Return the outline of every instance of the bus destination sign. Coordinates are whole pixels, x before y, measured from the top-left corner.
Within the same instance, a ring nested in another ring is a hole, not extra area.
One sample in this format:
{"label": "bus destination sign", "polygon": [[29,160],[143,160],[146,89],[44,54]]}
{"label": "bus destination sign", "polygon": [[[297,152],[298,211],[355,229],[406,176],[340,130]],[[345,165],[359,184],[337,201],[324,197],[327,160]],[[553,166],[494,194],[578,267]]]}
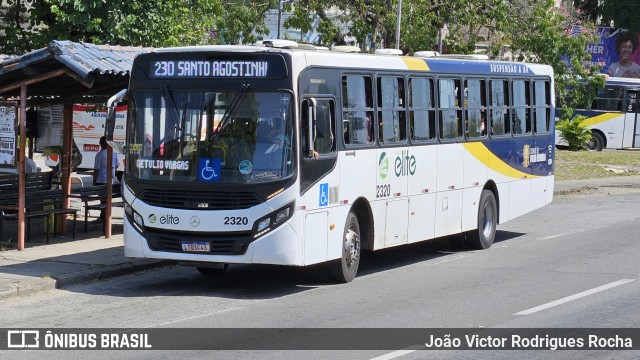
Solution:
{"label": "bus destination sign", "polygon": [[270,73],[269,61],[261,60],[160,60],[151,62],[151,73],[153,78],[265,78],[274,77]]}

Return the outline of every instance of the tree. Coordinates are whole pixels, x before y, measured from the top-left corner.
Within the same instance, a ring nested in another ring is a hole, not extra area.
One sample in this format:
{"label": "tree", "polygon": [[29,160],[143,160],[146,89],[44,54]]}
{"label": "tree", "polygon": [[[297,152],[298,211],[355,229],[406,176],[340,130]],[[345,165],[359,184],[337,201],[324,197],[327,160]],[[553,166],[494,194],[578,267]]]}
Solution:
{"label": "tree", "polygon": [[[278,0],[124,0],[118,2],[99,0],[2,0],[7,13],[0,25],[0,34],[4,33],[6,41],[0,45],[0,53],[19,54],[45,46],[54,39],[152,47],[205,44],[229,44],[252,43],[268,31],[264,21],[266,12],[278,6]],[[603,84],[603,79],[597,75],[598,68],[589,66],[586,45],[595,39],[592,22],[580,20],[575,14],[554,9],[554,0],[414,0],[403,2],[400,45],[406,53],[443,47],[447,52],[472,53],[479,42],[485,44],[490,54],[497,55],[507,46],[521,60],[549,64],[555,69],[557,98],[569,100],[562,107],[567,110],[563,116],[570,117],[575,104],[586,103],[593,94],[584,92],[585,84],[594,89]],[[297,0],[293,5],[288,1],[286,7],[294,13],[285,23],[285,27],[296,27],[305,32],[311,31],[314,26],[321,35],[321,45],[343,44],[346,35],[354,36],[364,50],[393,46],[394,42],[398,0]],[[613,5],[616,1],[608,0],[602,9],[619,9]]]}
{"label": "tree", "polygon": [[580,15],[583,20],[587,20],[595,23],[598,19],[599,4],[599,0],[574,0],[573,3],[575,9]]}
{"label": "tree", "polygon": [[600,16],[601,14],[603,24],[609,24],[612,22],[615,27],[628,29],[634,32],[640,31],[640,18],[638,15],[640,11],[640,2],[636,0],[609,0],[604,1],[600,9]]}
{"label": "tree", "polygon": [[120,1],[86,0],[2,0],[7,15],[0,22],[0,33],[5,35],[6,41],[0,44],[0,54],[20,54],[44,47],[53,39],[120,45],[161,47],[168,46],[191,45],[219,43],[228,43],[232,44],[254,42],[257,35],[268,31],[264,23],[264,15],[271,8],[277,5],[277,0],[258,1],[254,0],[126,0]]}
{"label": "tree", "polygon": [[556,93],[559,103],[555,105],[561,108],[560,118],[567,119],[573,117],[573,108],[590,104],[595,94],[595,90],[604,86],[604,77],[599,75],[599,67],[590,63],[590,55],[585,49],[589,43],[597,41],[594,24],[579,20],[575,14],[553,8],[553,0],[540,0],[536,1],[520,0],[513,0],[509,9],[508,18],[510,19],[503,30],[505,37],[503,41],[510,45],[511,49],[517,56],[517,60],[524,60],[552,65],[554,70]]}
{"label": "tree", "polygon": [[[444,40],[446,47],[455,52],[468,52],[474,49],[476,42],[487,39],[495,25],[496,18],[504,20],[504,0],[415,0],[402,2],[401,47],[409,53],[419,50],[431,50],[438,44],[439,32],[447,32],[448,36]],[[321,35],[320,45],[341,44],[346,34],[355,36],[363,50],[385,47],[392,47],[395,43],[395,34],[398,0],[358,0],[345,2],[336,0],[298,0],[292,9],[293,15],[285,23],[286,27],[300,28],[304,32],[310,31],[315,19],[319,19],[317,30]]]}
{"label": "tree", "polygon": [[277,0],[258,1],[256,0],[246,0],[226,1],[222,0],[224,5],[217,21],[217,26],[220,32],[217,39],[213,39],[209,43],[221,44],[219,43],[232,44],[253,44],[257,40],[263,37],[259,34],[264,34],[268,33],[268,29],[265,23],[265,16],[268,11],[273,8],[277,8],[278,4]]}

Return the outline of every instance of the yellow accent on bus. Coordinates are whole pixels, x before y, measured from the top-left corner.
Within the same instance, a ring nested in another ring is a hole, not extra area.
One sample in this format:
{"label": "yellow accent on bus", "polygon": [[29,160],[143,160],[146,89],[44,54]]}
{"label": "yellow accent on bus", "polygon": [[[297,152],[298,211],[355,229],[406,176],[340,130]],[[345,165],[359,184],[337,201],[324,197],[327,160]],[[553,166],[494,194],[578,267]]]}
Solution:
{"label": "yellow accent on bus", "polygon": [[464,146],[469,152],[486,166],[492,170],[502,175],[516,179],[521,179],[528,178],[526,179],[540,178],[540,176],[533,175],[525,173],[512,167],[494,154],[481,142],[469,142],[463,144]]}
{"label": "yellow accent on bus", "polygon": [[430,71],[430,70],[425,60],[421,59],[405,58],[401,59],[404,61],[407,66],[408,69],[413,70],[417,70]]}
{"label": "yellow accent on bus", "polygon": [[605,122],[611,120],[615,118],[624,116],[624,113],[605,113],[594,117],[588,118],[582,121],[581,125],[585,127],[594,125]]}

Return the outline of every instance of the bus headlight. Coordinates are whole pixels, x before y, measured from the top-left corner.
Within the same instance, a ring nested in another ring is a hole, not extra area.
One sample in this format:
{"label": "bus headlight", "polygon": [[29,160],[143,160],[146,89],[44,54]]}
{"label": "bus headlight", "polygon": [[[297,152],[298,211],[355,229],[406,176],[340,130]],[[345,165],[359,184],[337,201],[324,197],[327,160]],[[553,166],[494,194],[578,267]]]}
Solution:
{"label": "bus headlight", "polygon": [[257,238],[271,231],[281,225],[292,216],[293,212],[294,202],[293,202],[281,208],[280,208],[261,218],[254,223],[253,230],[253,237]]}
{"label": "bus headlight", "polygon": [[275,218],[274,224],[276,224],[288,218],[289,218],[290,213],[291,211],[291,207],[287,207],[277,212]]}
{"label": "bus headlight", "polygon": [[144,226],[144,223],[142,217],[139,213],[135,212],[133,217],[134,219],[134,223],[140,227],[141,228],[145,227]]}
{"label": "bus headlight", "polygon": [[144,222],[142,217],[139,213],[134,210],[132,206],[125,201],[124,206],[124,210],[125,214],[134,227],[138,232],[142,233],[144,228]]}
{"label": "bus headlight", "polygon": [[257,231],[261,231],[268,227],[271,223],[271,219],[270,218],[266,218],[262,220],[258,223]]}

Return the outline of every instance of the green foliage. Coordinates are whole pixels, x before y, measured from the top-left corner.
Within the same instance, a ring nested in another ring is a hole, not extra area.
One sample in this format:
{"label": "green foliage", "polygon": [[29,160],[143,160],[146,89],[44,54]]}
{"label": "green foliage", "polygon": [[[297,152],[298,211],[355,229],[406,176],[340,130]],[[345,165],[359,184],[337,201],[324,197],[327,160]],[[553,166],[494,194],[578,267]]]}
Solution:
{"label": "green foliage", "polygon": [[9,250],[13,249],[12,239],[6,239],[8,240],[4,240],[0,241],[0,252],[8,251]]}
{"label": "green foliage", "polygon": [[[404,0],[402,4],[401,18],[400,47],[406,53],[422,50],[432,50],[438,47],[440,30],[449,34],[442,39],[442,44],[449,52],[468,53],[473,51],[477,42],[484,42],[495,35],[496,21],[506,21],[505,2],[501,0],[450,0],[444,1],[422,0]],[[364,49],[365,44],[370,44],[371,49],[395,46],[398,0],[358,0],[345,2],[336,0],[300,0],[295,2],[292,16],[284,23],[286,27],[299,28],[304,32],[309,31],[314,19],[319,18],[318,31],[321,35],[320,45],[342,44],[346,35],[353,36]]]}
{"label": "green foliage", "polygon": [[7,16],[0,23],[0,33],[5,35],[6,41],[0,43],[0,54],[19,54],[45,47],[51,40],[68,40],[117,45],[162,47],[225,43],[234,44],[255,42],[256,35],[269,32],[264,23],[264,14],[271,8],[277,5],[277,0],[258,1],[254,0],[134,0],[115,1],[93,0],[43,0],[33,1],[3,0],[3,6],[6,2]]}
{"label": "green foliage", "polygon": [[561,119],[556,124],[556,128],[567,142],[570,149],[575,150],[581,149],[591,138],[591,130],[581,125],[582,121],[587,117],[579,115],[577,115],[570,119]]}
{"label": "green foliage", "polygon": [[[561,102],[558,107],[567,108],[565,117],[569,118],[572,114],[572,108],[582,107],[592,99],[596,89],[604,86],[604,77],[599,75],[599,67],[590,64],[591,56],[585,49],[588,44],[598,40],[594,24],[583,22],[566,12],[553,8],[554,0],[540,0],[536,1],[514,0],[510,9],[510,21],[506,23],[504,30],[506,43],[510,44],[512,51],[518,55],[516,59],[548,64],[553,67],[556,81],[555,88],[557,97]],[[580,33],[574,33],[576,28],[580,29]],[[585,92],[585,87],[592,90]]]}
{"label": "green foliage", "polygon": [[640,18],[638,15],[640,11],[640,2],[636,1],[607,0],[603,2],[599,12],[603,24],[610,24],[612,21],[615,27],[629,29],[633,32],[637,32],[640,31]]}
{"label": "green foliage", "polygon": [[[266,11],[278,8],[278,0],[127,0],[117,2],[101,0],[40,0],[36,1],[3,0],[7,14],[0,24],[0,34],[4,34],[6,41],[0,43],[0,54],[18,54],[44,47],[53,39],[125,45],[158,47],[209,44],[250,44],[269,32],[264,22]],[[507,47],[514,55],[514,59],[549,64],[555,69],[557,98],[564,100],[556,106],[568,109],[566,117],[570,116],[572,109],[591,102],[594,90],[604,85],[603,77],[597,76],[599,68],[588,66],[589,55],[584,47],[596,38],[593,24],[580,21],[576,15],[556,9],[552,0],[403,0],[402,5],[400,47],[406,53],[443,48],[446,53],[472,53],[478,43],[486,45],[489,55],[499,55]],[[315,26],[321,37],[320,44],[328,46],[343,43],[346,36],[353,36],[362,48],[394,47],[398,0],[298,0],[284,2],[284,11],[292,11],[292,15],[282,26],[300,28],[304,34]],[[620,11],[613,0],[605,1],[603,10],[628,15],[634,11]],[[580,25],[581,31],[577,37],[568,30]],[[630,22],[627,27],[636,28]]]}

